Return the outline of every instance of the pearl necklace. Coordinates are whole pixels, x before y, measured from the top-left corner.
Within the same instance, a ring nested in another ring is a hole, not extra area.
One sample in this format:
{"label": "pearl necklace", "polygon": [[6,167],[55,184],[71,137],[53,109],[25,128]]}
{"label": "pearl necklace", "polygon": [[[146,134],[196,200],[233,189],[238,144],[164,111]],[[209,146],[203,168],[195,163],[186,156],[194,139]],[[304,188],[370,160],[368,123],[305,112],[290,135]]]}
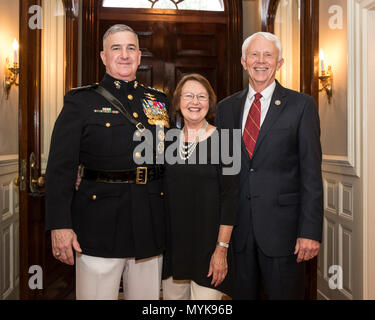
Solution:
{"label": "pearl necklace", "polygon": [[208,122],[206,121],[205,125],[200,129],[197,136],[193,142],[189,142],[187,145],[184,145],[185,137],[184,132],[185,130],[185,126],[181,131],[180,135],[179,152],[180,158],[183,160],[188,160],[191,156],[195,149],[200,139],[205,132],[208,125]]}

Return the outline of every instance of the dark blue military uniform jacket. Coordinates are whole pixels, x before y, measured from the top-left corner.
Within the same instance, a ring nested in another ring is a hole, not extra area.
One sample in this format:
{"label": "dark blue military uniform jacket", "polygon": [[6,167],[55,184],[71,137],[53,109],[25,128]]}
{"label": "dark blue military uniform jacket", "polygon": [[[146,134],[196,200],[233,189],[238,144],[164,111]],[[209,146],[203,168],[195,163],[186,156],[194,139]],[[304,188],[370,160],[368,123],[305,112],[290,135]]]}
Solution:
{"label": "dark blue military uniform jacket", "polygon": [[[162,253],[164,246],[164,204],[161,180],[154,180],[144,185],[117,183],[106,183],[83,179],[77,192],[74,188],[79,164],[94,170],[124,170],[137,168],[133,156],[134,148],[142,142],[133,142],[133,136],[137,129],[103,97],[94,91],[93,86],[70,91],[65,97],[64,106],[57,120],[54,128],[46,174],[46,230],[72,228],[77,234],[79,242],[84,254],[96,256],[113,258],[134,257],[138,259],[154,256]],[[143,86],[135,81],[126,82],[115,79],[107,74],[99,85],[110,91],[125,107],[131,116],[140,121],[155,135],[155,130],[160,127],[156,125],[149,108],[153,103],[166,114],[169,102],[163,93]]]}

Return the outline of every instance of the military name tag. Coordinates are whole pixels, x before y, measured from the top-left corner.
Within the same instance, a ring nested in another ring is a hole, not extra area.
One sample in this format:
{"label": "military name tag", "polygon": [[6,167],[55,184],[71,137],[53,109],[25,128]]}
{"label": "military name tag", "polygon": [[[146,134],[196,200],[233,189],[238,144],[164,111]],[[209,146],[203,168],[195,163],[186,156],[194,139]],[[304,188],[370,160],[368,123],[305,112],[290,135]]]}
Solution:
{"label": "military name tag", "polygon": [[97,113],[113,114],[119,114],[119,111],[115,110],[112,110],[112,108],[108,108],[104,107],[101,109],[95,109],[94,112]]}
{"label": "military name tag", "polygon": [[165,103],[147,99],[142,99],[141,101],[143,108],[143,110],[148,119],[148,122],[152,125],[157,125],[164,126],[168,128],[169,128],[169,116],[166,109]]}

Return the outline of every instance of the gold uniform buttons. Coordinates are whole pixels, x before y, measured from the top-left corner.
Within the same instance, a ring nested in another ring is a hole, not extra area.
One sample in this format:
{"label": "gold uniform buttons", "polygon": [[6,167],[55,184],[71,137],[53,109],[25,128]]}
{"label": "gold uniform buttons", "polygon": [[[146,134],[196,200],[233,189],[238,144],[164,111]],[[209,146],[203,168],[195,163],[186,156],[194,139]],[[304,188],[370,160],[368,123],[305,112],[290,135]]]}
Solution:
{"label": "gold uniform buttons", "polygon": [[92,200],[96,200],[97,198],[96,194],[95,196],[94,194],[92,197]]}
{"label": "gold uniform buttons", "polygon": [[136,158],[140,158],[141,156],[142,155],[138,152],[135,154]]}
{"label": "gold uniform buttons", "polygon": [[139,117],[138,113],[134,112],[133,115],[134,118],[138,118]]}
{"label": "gold uniform buttons", "polygon": [[136,137],[140,137],[140,132],[138,131],[135,133]]}
{"label": "gold uniform buttons", "polygon": [[112,126],[111,125],[110,123],[106,123],[106,127],[108,128]]}
{"label": "gold uniform buttons", "polygon": [[128,95],[128,98],[131,102],[133,100],[133,96],[132,95]]}

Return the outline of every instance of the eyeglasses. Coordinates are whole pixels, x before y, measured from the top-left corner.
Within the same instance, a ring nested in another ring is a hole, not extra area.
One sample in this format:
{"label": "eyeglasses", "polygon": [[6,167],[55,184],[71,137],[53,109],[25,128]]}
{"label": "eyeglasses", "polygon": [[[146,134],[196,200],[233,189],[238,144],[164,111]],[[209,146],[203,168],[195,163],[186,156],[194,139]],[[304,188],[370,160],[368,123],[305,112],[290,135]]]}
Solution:
{"label": "eyeglasses", "polygon": [[203,94],[199,94],[195,95],[191,93],[187,93],[182,95],[181,95],[184,100],[189,102],[194,100],[194,97],[197,97],[198,101],[202,102],[207,101],[208,101],[209,97],[207,95]]}

